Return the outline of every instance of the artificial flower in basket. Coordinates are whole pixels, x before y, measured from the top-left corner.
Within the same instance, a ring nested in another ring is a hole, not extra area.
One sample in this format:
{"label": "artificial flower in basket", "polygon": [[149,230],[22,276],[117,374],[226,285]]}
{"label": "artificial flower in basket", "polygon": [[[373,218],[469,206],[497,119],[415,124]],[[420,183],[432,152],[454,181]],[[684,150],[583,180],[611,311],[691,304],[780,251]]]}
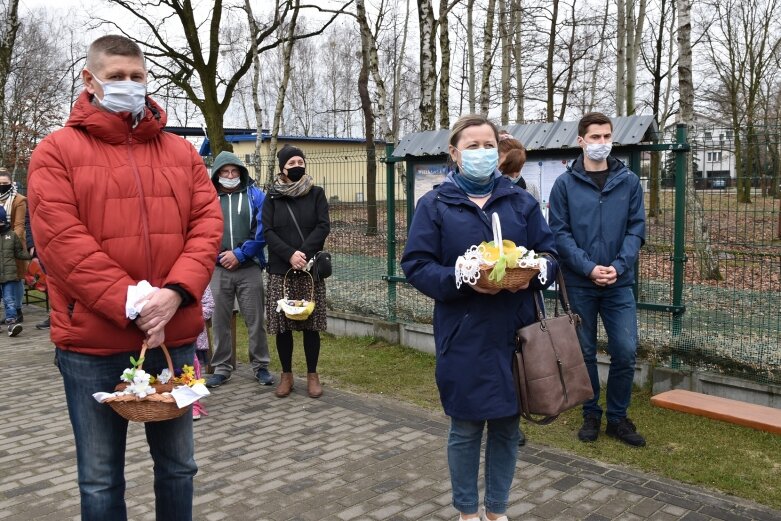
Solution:
{"label": "artificial flower in basket", "polygon": [[202,379],[196,379],[193,367],[185,364],[181,370],[174,370],[170,354],[164,345],[160,346],[169,365],[156,377],[143,370],[143,360],[148,345],[144,344],[137,361],[132,355],[130,359],[131,367],[125,369],[120,376],[121,381],[115,388],[115,392],[111,393],[100,392],[92,395],[97,401],[108,404],[116,412],[127,420],[143,422],[170,420],[186,413],[190,405],[201,398],[210,394]]}
{"label": "artificial flower in basket", "polygon": [[533,277],[537,276],[543,285],[547,280],[547,260],[533,251],[522,246],[518,246],[512,241],[502,239],[501,226],[498,214],[494,213],[492,217],[492,223],[494,240],[471,246],[463,255],[458,257],[455,267],[456,285],[459,289],[462,283],[473,285],[488,289],[505,289],[516,290],[526,286]]}

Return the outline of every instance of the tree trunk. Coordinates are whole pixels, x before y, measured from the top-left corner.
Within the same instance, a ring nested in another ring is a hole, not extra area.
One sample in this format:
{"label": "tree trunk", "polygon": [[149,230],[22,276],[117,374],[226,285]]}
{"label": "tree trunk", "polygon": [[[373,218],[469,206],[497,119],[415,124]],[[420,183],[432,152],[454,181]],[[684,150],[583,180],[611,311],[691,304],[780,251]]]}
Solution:
{"label": "tree trunk", "polygon": [[[380,130],[381,134],[386,141],[391,142],[393,138],[387,116],[387,92],[384,81],[379,69],[379,61],[375,36],[370,29],[366,15],[365,4],[365,0],[357,0],[356,4],[357,14],[361,36],[361,52],[366,54],[367,65],[369,72],[374,80],[377,93],[377,112],[376,116],[379,120]],[[382,17],[384,13],[380,12],[377,16]]]}
{"label": "tree trunk", "polygon": [[475,0],[468,0],[467,7],[467,24],[466,31],[468,68],[469,104],[469,110],[470,114],[476,114],[476,71],[475,62],[474,35],[473,13]]}
{"label": "tree trunk", "polygon": [[[686,205],[693,237],[694,245],[699,263],[699,273],[702,278],[708,280],[722,280],[717,259],[712,249],[710,240],[708,222],[705,218],[703,208],[695,189],[693,172],[691,172],[691,151],[686,157]],[[692,73],[691,18],[691,0],[676,0],[678,4],[679,21],[678,34],[678,49],[679,59],[678,68],[680,99],[680,121],[690,128],[694,115],[694,95]]]}
{"label": "tree trunk", "polygon": [[546,63],[546,85],[547,89],[546,102],[546,121],[550,122],[554,122],[554,72],[553,68],[554,64],[556,38],[557,30],[557,23],[559,0],[552,0],[552,6],[548,45]]}
{"label": "tree trunk", "polygon": [[[257,46],[252,46],[253,61],[252,84],[253,111],[254,109],[256,131],[255,150],[253,159],[254,175],[255,180],[259,181],[261,169],[262,123],[262,109],[259,100],[259,83],[260,65],[259,54],[257,50]],[[245,0],[245,10],[247,14],[251,38],[256,40],[260,32],[252,10],[250,0]]]}
{"label": "tree trunk", "polygon": [[18,16],[18,12],[19,0],[9,0],[6,10],[2,30],[2,36],[0,39],[0,166],[6,166],[8,160],[6,146],[7,141],[6,136],[7,131],[6,124],[7,119],[6,112],[6,88],[10,71],[11,62],[13,55],[16,38],[20,24]]}
{"label": "tree trunk", "polygon": [[617,17],[616,70],[616,115],[621,117],[624,113],[625,99],[625,74],[626,32],[626,2],[631,3],[632,0],[617,0]]}
{"label": "tree trunk", "polygon": [[637,65],[641,48],[643,43],[642,37],[646,12],[646,4],[647,0],[640,0],[639,12],[636,18],[634,14],[634,0],[627,0],[627,10],[631,17],[628,17],[627,32],[627,41],[632,43],[627,46],[626,61],[627,59],[626,78],[626,116],[634,115],[636,110],[635,103],[636,80],[637,74]]}
{"label": "tree trunk", "polygon": [[575,8],[575,1],[572,4],[572,11],[571,34],[567,45],[568,57],[568,61],[566,81],[562,90],[562,101],[558,117],[559,121],[563,121],[565,116],[568,103],[569,92],[572,84],[578,58],[575,55],[577,20]]}
{"label": "tree trunk", "polygon": [[515,124],[522,124],[525,120],[525,91],[523,81],[522,58],[522,33],[521,29],[523,22],[521,0],[512,0],[511,7],[510,26],[513,30],[512,37],[513,59],[514,59],[516,82],[516,113]]}
{"label": "tree trunk", "polygon": [[364,119],[366,150],[366,165],[367,213],[367,235],[377,235],[376,185],[376,150],[374,144],[374,116],[371,105],[371,100],[369,92],[369,64],[368,49],[363,41],[361,56],[361,67],[358,79],[358,90]]}
{"label": "tree trunk", "polygon": [[394,144],[398,142],[398,138],[400,122],[400,115],[399,98],[401,86],[402,74],[408,31],[410,8],[409,7],[409,0],[406,0],[406,11],[402,39],[397,63],[394,72],[393,99],[392,136],[392,141]]}
{"label": "tree trunk", "polygon": [[486,20],[484,29],[482,73],[481,81],[480,112],[482,115],[487,116],[489,111],[490,95],[490,79],[492,68],[493,28],[494,24],[496,0],[489,0],[486,12]]}
{"label": "tree trunk", "polygon": [[[592,112],[596,105],[596,95],[598,79],[598,74],[592,74],[591,77],[589,97],[589,101],[584,112]],[[599,39],[599,49],[596,62],[594,66],[594,70],[601,70],[605,55],[606,38],[602,36]],[[605,35],[607,32],[609,7],[612,0],[606,0],[601,27],[600,35]]]}
{"label": "tree trunk", "polygon": [[439,38],[439,44],[441,56],[441,62],[439,80],[439,128],[446,129],[450,127],[449,112],[450,67],[451,54],[450,49],[449,30],[447,17],[448,11],[448,0],[440,0],[440,15],[438,20]]}
{"label": "tree trunk", "polygon": [[431,0],[417,0],[420,34],[420,98],[421,130],[434,130],[436,126],[436,109],[435,105],[436,83],[436,67],[437,57],[435,37],[435,19]]}
{"label": "tree trunk", "polygon": [[[668,0],[661,0],[658,23],[659,23],[654,42],[653,70],[651,70],[653,90],[652,101],[652,112],[655,116],[658,128],[664,128],[659,118],[659,109],[661,101],[661,95],[663,75],[661,68],[666,19],[668,14],[667,5]],[[660,216],[660,181],[661,169],[660,152],[653,151],[651,155],[650,164],[650,186],[648,216],[654,218]]]}
{"label": "tree trunk", "polygon": [[285,102],[285,97],[290,76],[290,71],[291,67],[290,62],[293,46],[295,42],[294,38],[299,10],[300,4],[300,0],[295,0],[292,16],[287,29],[287,36],[283,47],[282,64],[283,74],[278,88],[271,135],[269,146],[268,181],[269,185],[273,184],[275,177],[277,164],[275,160],[278,136]]}
{"label": "tree trunk", "polygon": [[510,39],[508,24],[511,22],[508,19],[507,5],[510,0],[499,0],[500,4],[499,29],[502,53],[501,78],[501,110],[500,121],[501,125],[509,125],[510,86],[512,45]]}

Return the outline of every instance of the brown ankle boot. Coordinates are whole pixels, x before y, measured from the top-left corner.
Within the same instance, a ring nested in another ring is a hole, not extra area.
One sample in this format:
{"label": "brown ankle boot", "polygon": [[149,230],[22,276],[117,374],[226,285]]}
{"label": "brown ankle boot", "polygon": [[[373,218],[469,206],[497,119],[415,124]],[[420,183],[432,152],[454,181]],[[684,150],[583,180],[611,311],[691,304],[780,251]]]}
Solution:
{"label": "brown ankle boot", "polygon": [[318,373],[307,373],[307,385],[308,395],[312,398],[318,398],[322,396],[323,392],[322,387],[320,383]]}
{"label": "brown ankle boot", "polygon": [[282,372],[279,383],[275,390],[275,395],[280,398],[288,396],[292,390],[294,385],[293,375],[292,372]]}

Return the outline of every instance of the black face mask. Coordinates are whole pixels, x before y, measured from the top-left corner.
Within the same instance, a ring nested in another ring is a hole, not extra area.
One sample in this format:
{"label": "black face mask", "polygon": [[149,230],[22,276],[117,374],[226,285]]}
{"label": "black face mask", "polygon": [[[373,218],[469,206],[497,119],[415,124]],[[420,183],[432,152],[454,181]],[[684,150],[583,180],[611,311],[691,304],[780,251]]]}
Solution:
{"label": "black face mask", "polygon": [[0,185],[0,194],[4,194],[10,191],[12,187],[12,185],[10,184],[4,184]]}
{"label": "black face mask", "polygon": [[287,176],[290,181],[295,182],[299,181],[305,174],[305,167],[292,167],[287,169]]}

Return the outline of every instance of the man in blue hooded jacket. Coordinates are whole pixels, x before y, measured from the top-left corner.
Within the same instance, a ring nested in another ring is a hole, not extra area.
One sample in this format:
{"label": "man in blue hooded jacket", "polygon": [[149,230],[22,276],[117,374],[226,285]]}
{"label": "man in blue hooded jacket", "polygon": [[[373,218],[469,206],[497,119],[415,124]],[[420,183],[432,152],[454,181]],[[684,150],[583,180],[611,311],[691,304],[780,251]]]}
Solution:
{"label": "man in blue hooded jacket", "polygon": [[637,316],[633,285],[635,278],[634,267],[645,238],[645,215],[642,188],[638,177],[620,161],[610,156],[612,141],[612,122],[606,115],[594,112],[587,114],[579,121],[577,142],[584,151],[554,184],[550,196],[550,226],[555,236],[562,270],[573,309],[583,321],[578,334],[595,397],[583,405],[583,424],[577,435],[581,441],[592,442],[598,439],[603,410],[599,404],[600,386],[596,355],[597,347],[597,315],[601,317],[608,339],[608,351],[611,360],[607,382],[606,398],[607,434],[633,446],[645,446],[645,441],[627,415],[634,377],[637,342]]}
{"label": "man in blue hooded jacket", "polygon": [[265,243],[260,216],[265,195],[255,184],[243,162],[234,154],[223,150],[215,159],[212,169],[212,181],[218,193],[224,220],[224,226],[221,250],[216,259],[217,265],[210,284],[215,306],[212,318],[214,337],[214,350],[211,362],[213,373],[206,380],[206,387],[218,387],[229,380],[235,367],[231,364],[232,343],[230,322],[235,299],[247,326],[249,360],[254,374],[261,385],[273,385],[274,379],[268,369],[270,358],[266,332],[264,310],[265,296],[262,270],[266,263],[263,250]]}

